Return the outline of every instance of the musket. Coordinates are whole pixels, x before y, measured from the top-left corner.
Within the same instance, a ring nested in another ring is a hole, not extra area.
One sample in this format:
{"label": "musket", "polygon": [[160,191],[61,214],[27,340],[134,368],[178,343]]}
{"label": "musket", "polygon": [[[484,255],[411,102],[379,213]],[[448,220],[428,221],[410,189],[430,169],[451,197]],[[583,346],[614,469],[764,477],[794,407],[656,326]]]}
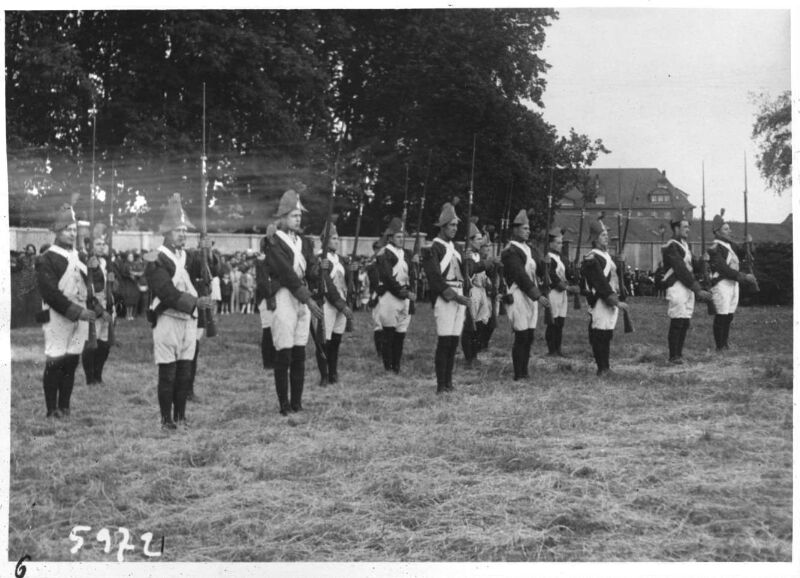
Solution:
{"label": "musket", "polygon": [[[420,255],[421,249],[421,234],[422,220],[426,198],[427,187],[431,168],[432,150],[429,150],[428,160],[420,200],[419,210],[417,218],[413,255],[416,256]],[[421,293],[420,288],[420,279],[421,277],[418,263],[413,264],[415,272],[415,285],[414,292],[418,299]]]}
{"label": "musket", "polygon": [[[332,232],[331,225],[334,206],[334,202],[338,180],[338,164],[340,156],[342,143],[341,137],[338,143],[336,155],[334,162],[334,169],[331,190],[323,232],[321,240],[322,245],[321,248],[320,260],[326,259],[329,248],[329,244]],[[327,362],[325,318],[323,317],[316,321],[316,329],[314,333],[314,340],[318,362]],[[321,271],[318,290],[320,306],[324,308],[324,303],[327,292],[327,275],[325,271]]]}
{"label": "musket", "polygon": [[[463,261],[463,292],[466,297],[470,298],[471,282],[469,267],[469,259],[466,258],[466,254],[469,249],[469,231],[471,222],[473,198],[474,194],[474,175],[476,151],[477,134],[473,134],[473,146],[471,170],[470,185],[468,193],[467,216],[465,231],[465,255]],[[469,332],[476,333],[476,328],[474,318],[471,311],[471,307],[466,306],[466,321]]]}
{"label": "musket", "polygon": [[[356,262],[357,258],[357,254],[364,203],[364,184],[362,183],[359,190],[359,200],[357,220],[352,252],[351,253],[351,268]],[[353,276],[353,272],[351,269],[350,274],[350,282],[348,286],[350,306],[353,311],[357,310],[358,294]],[[352,331],[352,323],[349,319],[346,325],[346,331]]]}
{"label": "musket", "polygon": [[[625,262],[622,256],[625,247],[620,242],[617,258],[617,273],[619,288],[619,300],[624,303],[627,299],[628,294],[627,287],[625,283]],[[627,309],[622,309],[623,317],[624,333],[630,333],[634,331],[633,325],[629,313]],[[618,223],[619,221],[619,212],[618,214]]]}
{"label": "musket", "polygon": [[753,292],[758,293],[760,290],[754,271],[755,263],[754,257],[752,253],[752,244],[749,238],[748,229],[748,196],[747,182],[746,151],[744,154],[744,229],[745,255],[745,259],[743,264],[746,268],[746,272],[752,275],[754,281],[752,287]]}
{"label": "musket", "polygon": [[[702,166],[702,192],[701,215],[701,267],[702,287],[706,290],[710,290],[711,284],[708,261],[709,257],[706,250],[705,235],[705,211],[706,207],[705,200],[705,183],[704,160]],[[707,310],[709,315],[716,315],[716,309],[713,300],[707,300]]]}
{"label": "musket", "polygon": [[[94,223],[94,198],[96,190],[95,176],[96,172],[95,154],[96,150],[96,110],[93,103],[92,120],[92,168],[91,181],[90,204],[89,229],[92,240],[92,248],[88,250],[87,254],[89,259],[94,253],[93,249]],[[94,304],[96,300],[94,292],[94,269],[87,266],[87,301],[90,305],[90,308],[94,308]],[[86,348],[90,350],[97,350],[97,338],[96,321],[90,320],[88,327],[88,336],[86,344]],[[81,250],[85,250],[85,242],[82,234],[79,245]]]}
{"label": "musket", "polygon": [[[498,249],[498,254],[500,254],[508,241],[508,231],[510,224],[511,202],[514,184],[513,174],[511,174],[509,187],[507,192],[500,224],[500,241]],[[506,306],[505,300],[508,293],[508,289],[505,279],[502,262],[497,267],[497,293],[496,297],[499,302],[497,305],[497,315],[504,315]]]}
{"label": "musket", "polygon": [[[545,297],[549,299],[550,287],[550,268],[549,245],[549,233],[551,222],[552,194],[553,190],[553,170],[551,167],[550,184],[548,194],[548,198],[546,223],[546,228],[544,236],[544,264],[543,287],[543,293]],[[545,307],[545,324],[549,326],[553,325],[552,307]]]}
{"label": "musket", "polygon": [[108,343],[109,347],[115,344],[115,321],[116,321],[113,289],[113,285],[115,281],[115,274],[113,270],[114,265],[113,260],[113,240],[114,218],[115,180],[115,172],[114,163],[112,160],[111,169],[111,185],[108,197],[109,205],[108,218],[109,222],[107,238],[107,261],[105,290],[106,302],[106,308],[110,315],[108,323]]}
{"label": "musket", "polygon": [[[403,209],[401,218],[403,235],[403,241],[402,246],[405,251],[406,237],[405,238],[406,231],[406,225],[408,213],[408,199],[409,177],[409,165],[406,161],[405,166],[405,179],[404,190]],[[412,299],[409,303],[409,315],[415,315],[415,303]]]}
{"label": "musket", "polygon": [[[581,208],[578,232],[573,269],[579,277],[580,273],[580,248],[582,240],[582,235],[584,223],[585,211],[585,197],[582,196],[583,202]],[[573,306],[575,310],[581,310],[580,292],[574,294]],[[580,286],[580,279],[578,279],[579,283]]]}
{"label": "musket", "polygon": [[630,200],[628,208],[626,210],[626,218],[622,236],[622,246],[625,247],[631,218],[632,209],[632,205],[634,201],[636,192],[638,187],[638,178],[635,183],[632,191]]}
{"label": "musket", "polygon": [[[206,85],[204,81],[203,86],[202,103],[203,107],[202,118],[202,145],[201,168],[201,241],[207,240],[207,217],[206,213],[207,203],[207,189],[208,185],[207,178],[206,133]],[[201,242],[201,282],[198,293],[202,296],[209,296],[211,292],[211,281],[212,277],[209,264],[210,257],[208,248]],[[199,309],[198,314],[198,325],[205,326],[205,335],[210,338],[216,336],[217,332],[212,309]]]}

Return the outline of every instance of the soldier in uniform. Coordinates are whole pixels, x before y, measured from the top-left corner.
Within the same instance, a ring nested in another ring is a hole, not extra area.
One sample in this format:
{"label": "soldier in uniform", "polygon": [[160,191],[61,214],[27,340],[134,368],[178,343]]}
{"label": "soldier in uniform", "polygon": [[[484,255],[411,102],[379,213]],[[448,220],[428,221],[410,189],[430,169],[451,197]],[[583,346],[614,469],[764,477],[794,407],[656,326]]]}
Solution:
{"label": "soldier in uniform", "polygon": [[270,273],[267,258],[269,248],[273,241],[276,228],[274,224],[270,224],[267,228],[266,235],[261,241],[260,252],[256,260],[256,301],[258,305],[260,320],[262,329],[261,344],[262,365],[265,370],[273,369],[276,352],[273,341],[272,332],[272,325],[276,306],[275,299],[275,291],[272,290]]}
{"label": "soldier in uniform", "polygon": [[604,223],[599,219],[592,222],[589,227],[589,240],[593,249],[584,256],[581,266],[581,275],[584,283],[583,292],[586,296],[590,318],[589,329],[589,340],[597,366],[597,375],[601,376],[610,372],[610,344],[620,308],[627,309],[628,305],[618,300],[619,282],[615,264],[608,252],[609,235]]}
{"label": "soldier in uniform", "polygon": [[478,352],[483,348],[483,344],[488,345],[488,335],[493,305],[489,295],[491,282],[486,272],[491,265],[491,259],[480,250],[486,245],[482,233],[474,223],[470,223],[468,230],[468,250],[466,255],[470,281],[470,294],[471,304],[469,310],[475,325],[475,332],[468,324],[464,324],[464,329],[461,336],[462,348],[467,365],[471,366],[477,359]]}
{"label": "soldier in uniform", "polygon": [[306,211],[296,191],[289,189],[281,197],[276,215],[278,219],[276,232],[269,247],[267,262],[270,274],[270,281],[275,298],[275,308],[272,324],[272,336],[275,349],[274,376],[280,414],[286,416],[291,412],[302,411],[302,398],[305,374],[305,351],[309,336],[311,316],[318,320],[323,318],[323,311],[313,299],[309,286],[319,281],[319,264],[314,254],[312,241],[301,236],[302,213]]}
{"label": "soldier in uniform", "polygon": [[732,241],[730,225],[724,219],[722,215],[717,215],[713,218],[712,229],[715,238],[708,249],[712,299],[716,313],[713,322],[713,332],[717,352],[723,352],[729,348],[729,333],[734,314],[738,306],[739,294],[739,284],[743,283],[753,286],[756,278],[751,274],[746,274],[739,271],[740,260],[736,252],[736,247]]}
{"label": "soldier in uniform", "polygon": [[566,267],[561,258],[561,253],[563,245],[563,230],[558,227],[552,227],[548,234],[548,259],[547,268],[549,276],[549,290],[548,299],[551,306],[553,323],[546,328],[545,337],[548,348],[548,355],[553,356],[566,357],[562,350],[563,329],[567,315],[569,301],[567,296],[578,292],[578,287],[568,283]]}
{"label": "soldier in uniform", "polygon": [[682,211],[676,211],[670,221],[673,237],[662,248],[662,259],[665,269],[663,280],[668,304],[668,314],[670,321],[668,336],[669,362],[673,364],[683,364],[682,351],[693,313],[696,298],[701,301],[708,301],[711,297],[710,293],[702,289],[695,276],[702,264],[701,260],[693,256],[688,241],[690,226]]}
{"label": "soldier in uniform", "polygon": [[[158,366],[158,400],[160,409],[162,429],[173,430],[179,425],[186,425],[185,408],[191,385],[193,364],[198,338],[198,309],[212,310],[215,303],[210,296],[199,297],[193,280],[201,278],[202,252],[196,249],[185,249],[187,229],[193,227],[186,217],[181,205],[180,195],[176,194],[170,200],[158,230],[164,235],[162,246],[146,255],[145,275],[154,297],[147,313],[152,327],[155,362]],[[210,250],[210,240],[201,240]]]}
{"label": "soldier in uniform", "polygon": [[[352,321],[353,313],[347,303],[348,289],[351,285],[351,278],[352,273],[348,257],[338,256],[339,238],[337,230],[333,223],[327,223],[328,248],[321,253],[320,265],[324,280],[324,289],[323,304],[325,335],[325,359],[321,355],[317,356],[318,365],[320,372],[320,386],[338,383],[338,353],[341,342],[348,320]],[[326,231],[324,226],[320,238],[324,241]]]}
{"label": "soldier in uniform", "polygon": [[402,248],[405,236],[402,221],[398,218],[393,218],[385,232],[388,242],[377,258],[377,266],[379,282],[378,290],[379,296],[377,316],[382,327],[382,354],[385,370],[399,373],[405,337],[410,323],[410,302],[417,298],[411,289],[413,285],[413,269],[409,266],[414,258],[409,250]]}
{"label": "soldier in uniform", "polygon": [[438,339],[435,354],[435,367],[437,383],[437,394],[453,391],[452,375],[459,338],[463,331],[467,307],[472,301],[464,295],[463,273],[461,267],[462,259],[453,242],[460,221],[452,204],[444,203],[437,225],[440,230],[438,236],[434,239],[424,264],[425,271],[429,284],[429,290],[433,304]]}
{"label": "soldier in uniform", "polygon": [[378,357],[382,357],[383,353],[383,329],[378,315],[379,311],[377,307],[381,290],[378,268],[377,258],[383,251],[384,245],[380,240],[376,240],[373,244],[373,255],[367,263],[365,268],[369,287],[370,295],[367,306],[371,313],[374,327],[373,335],[374,343]]}
{"label": "soldier in uniform", "polygon": [[35,265],[37,285],[45,307],[37,316],[37,320],[43,323],[46,361],[43,378],[43,387],[48,418],[70,417],[70,399],[74,383],[75,372],[89,332],[89,323],[94,322],[97,316],[107,315],[98,302],[87,303],[87,267],[80,260],[78,252],[74,247],[77,235],[77,223],[71,205],[63,205],[57,212],[53,228],[56,235],[54,243],[40,256]]}
{"label": "soldier in uniform", "polygon": [[534,330],[538,321],[538,306],[551,307],[547,297],[543,295],[538,285],[537,272],[542,269],[537,263],[528,241],[530,234],[529,220],[525,210],[520,210],[513,222],[511,240],[501,255],[503,271],[509,294],[507,308],[507,316],[514,332],[514,342],[512,348],[512,360],[514,372],[514,381],[530,377],[528,368],[531,348],[534,340]]}
{"label": "soldier in uniform", "polygon": [[91,241],[93,258],[89,258],[87,263],[90,273],[89,277],[93,285],[93,294],[98,303],[107,314],[99,316],[95,322],[96,327],[97,345],[96,350],[85,346],[81,358],[87,385],[104,385],[102,373],[110,352],[109,335],[109,325],[114,322],[114,313],[110,308],[112,304],[107,303],[106,284],[113,283],[114,275],[108,255],[108,246],[105,233],[105,224],[99,223],[94,228]]}

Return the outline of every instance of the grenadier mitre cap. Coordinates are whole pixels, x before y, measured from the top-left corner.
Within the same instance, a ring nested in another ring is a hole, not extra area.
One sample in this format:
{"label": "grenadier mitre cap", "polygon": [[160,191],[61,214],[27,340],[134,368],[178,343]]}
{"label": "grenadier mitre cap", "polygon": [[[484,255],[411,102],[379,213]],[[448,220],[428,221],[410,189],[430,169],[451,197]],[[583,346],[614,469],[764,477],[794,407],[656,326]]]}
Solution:
{"label": "grenadier mitre cap", "polygon": [[607,228],[601,219],[598,219],[591,222],[589,226],[589,241],[592,242],[596,241],[602,233],[607,232]]}
{"label": "grenadier mitre cap", "polygon": [[55,217],[53,225],[53,231],[58,232],[73,224],[77,224],[75,213],[71,205],[67,204],[63,204],[57,211]]}
{"label": "grenadier mitre cap", "polygon": [[105,223],[99,222],[94,225],[92,233],[92,239],[101,239],[105,238],[106,234],[106,229],[107,227]]}
{"label": "grenadier mitre cap", "polygon": [[469,230],[468,235],[470,239],[482,234],[478,227],[477,227],[475,223],[470,223],[469,226]]}
{"label": "grenadier mitre cap", "polygon": [[670,215],[670,225],[673,227],[679,225],[683,221],[688,219],[685,214],[683,209],[674,209]]}
{"label": "grenadier mitre cap", "polygon": [[168,205],[166,209],[161,223],[159,226],[159,233],[165,233],[180,228],[195,228],[188,220],[181,204],[180,193],[175,193],[168,199]]}
{"label": "grenadier mitre cap", "polygon": [[323,226],[322,230],[320,234],[320,239],[322,239],[327,235],[329,239],[334,236],[338,237],[338,232],[335,224],[327,220]]}
{"label": "grenadier mitre cap", "polygon": [[553,227],[552,227],[548,233],[550,241],[551,240],[553,240],[563,236],[564,231],[561,227],[555,226]]}
{"label": "grenadier mitre cap", "polygon": [[512,225],[516,226],[527,225],[529,224],[529,221],[527,213],[524,209],[521,209],[513,220]]}
{"label": "grenadier mitre cap", "polygon": [[284,192],[279,202],[278,208],[276,212],[276,217],[282,217],[287,215],[291,212],[295,210],[307,211],[305,207],[301,203],[299,195],[294,189],[289,189]]}
{"label": "grenadier mitre cap", "polygon": [[723,218],[724,212],[724,208],[719,214],[714,216],[712,222],[712,231],[715,233],[719,231],[727,221]]}
{"label": "grenadier mitre cap", "polygon": [[436,224],[437,227],[443,227],[449,224],[454,221],[461,222],[457,215],[453,204],[446,202],[443,206],[438,220]]}
{"label": "grenadier mitre cap", "polygon": [[401,219],[397,217],[393,217],[384,233],[385,236],[392,236],[398,233],[403,231],[403,224]]}

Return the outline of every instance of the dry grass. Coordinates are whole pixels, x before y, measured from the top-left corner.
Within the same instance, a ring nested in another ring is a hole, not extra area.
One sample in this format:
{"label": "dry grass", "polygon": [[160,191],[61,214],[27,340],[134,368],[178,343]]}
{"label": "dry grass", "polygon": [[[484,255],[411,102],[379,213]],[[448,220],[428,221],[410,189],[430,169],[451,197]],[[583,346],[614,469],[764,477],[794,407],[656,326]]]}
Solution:
{"label": "dry grass", "polygon": [[[278,415],[271,375],[260,369],[258,317],[236,315],[219,318],[220,336],[203,342],[197,390],[203,402],[189,405],[190,430],[167,434],[159,430],[150,334],[143,320],[119,323],[120,347],[114,348],[107,369],[107,388],[87,388],[78,370],[71,421],[52,424],[43,419],[41,333],[37,328],[12,331],[10,561],[28,553],[36,560],[113,561],[116,547],[107,555],[93,536],[101,528],[130,527],[136,549],[127,559],[145,560],[138,537],[149,530],[156,551],[165,535],[164,561],[789,561],[792,555],[792,404],[791,313],[789,309],[741,309],[732,326],[733,351],[721,358],[712,353],[710,319],[698,313],[687,343],[688,364],[677,368],[665,363],[666,320],[664,303],[643,299],[634,304],[635,335],[616,333],[611,347],[615,377],[597,381],[586,341],[585,312],[570,312],[565,337],[566,361],[543,358],[541,332],[537,330],[531,382],[517,384],[510,379],[510,334],[504,317],[481,366],[468,372],[457,362],[454,395],[434,395],[432,312],[423,304],[413,320],[401,377],[385,375],[373,351],[370,323],[363,313],[356,318],[360,333],[348,334],[343,343],[339,386],[319,389],[310,348],[304,413],[287,420]],[[80,553],[71,556],[70,529],[77,524],[93,526]]]}

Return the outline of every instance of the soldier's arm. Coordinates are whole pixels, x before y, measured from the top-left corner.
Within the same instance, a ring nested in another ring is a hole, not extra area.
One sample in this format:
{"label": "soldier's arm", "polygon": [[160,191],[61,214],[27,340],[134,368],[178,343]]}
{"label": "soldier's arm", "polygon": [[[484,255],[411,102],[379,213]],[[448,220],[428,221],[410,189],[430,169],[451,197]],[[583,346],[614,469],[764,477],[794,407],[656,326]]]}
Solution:
{"label": "soldier's arm", "polygon": [[302,303],[306,304],[311,297],[311,293],[294,271],[293,256],[290,249],[284,248],[283,243],[277,242],[270,253],[270,264],[279,281],[281,286],[286,288]]}
{"label": "soldier's arm", "polygon": [[562,292],[566,290],[566,283],[560,279],[556,272],[557,266],[555,260],[551,259],[547,265],[547,269],[549,274],[549,278],[550,288],[559,292]]}
{"label": "soldier's arm", "polygon": [[696,293],[702,289],[699,284],[695,279],[693,273],[690,271],[682,257],[678,248],[675,244],[671,243],[662,252],[664,263],[667,268],[671,268],[678,281],[691,290]]}
{"label": "soldier's arm", "polygon": [[450,301],[454,299],[457,294],[453,288],[448,286],[440,269],[440,262],[446,250],[438,243],[434,243],[431,247],[426,257],[423,261],[423,266],[428,283],[429,290],[431,294],[440,296],[446,301]]}
{"label": "soldier's arm", "polygon": [[407,296],[406,292],[396,279],[394,276],[392,271],[393,265],[391,258],[390,259],[391,252],[387,251],[378,256],[377,265],[380,280],[384,287],[388,291],[398,298],[403,299]]}
{"label": "soldier's arm", "polygon": [[55,264],[54,260],[45,255],[37,259],[35,268],[37,283],[39,291],[44,302],[52,309],[65,317],[71,321],[77,321],[84,308],[70,301],[58,288],[59,281],[64,271],[58,271]]}
{"label": "soldier's arm", "polygon": [[744,278],[744,274],[732,268],[727,264],[725,250],[718,246],[709,249],[710,264],[712,268],[721,278],[736,281],[740,281]]}
{"label": "soldier's arm", "polygon": [[145,274],[149,286],[153,293],[161,302],[165,308],[171,308],[187,314],[192,314],[196,308],[197,302],[197,298],[189,293],[178,290],[172,282],[172,276],[163,263],[160,262],[161,256],[158,260],[148,263],[145,270]]}
{"label": "soldier's arm", "polygon": [[592,256],[584,260],[581,271],[584,276],[595,290],[597,296],[611,306],[617,305],[617,297],[610,284],[603,273],[603,269],[599,261],[596,257]]}
{"label": "soldier's arm", "polygon": [[541,292],[525,271],[524,263],[518,251],[514,250],[508,250],[505,254],[503,262],[507,275],[507,280],[511,283],[516,283],[519,288],[532,300],[538,300],[541,296]]}

